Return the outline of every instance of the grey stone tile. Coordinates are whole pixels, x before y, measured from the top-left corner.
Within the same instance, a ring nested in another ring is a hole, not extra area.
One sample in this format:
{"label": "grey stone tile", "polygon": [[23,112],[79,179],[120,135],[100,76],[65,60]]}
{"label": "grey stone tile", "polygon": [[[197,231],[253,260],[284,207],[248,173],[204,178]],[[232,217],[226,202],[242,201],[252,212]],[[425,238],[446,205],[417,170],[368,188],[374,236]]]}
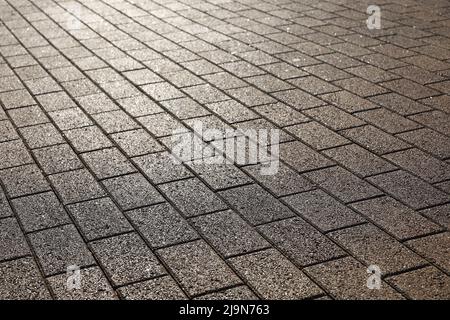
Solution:
{"label": "grey stone tile", "polygon": [[143,155],[150,153],[164,151],[164,147],[142,128],[137,130],[127,131],[111,135],[115,142],[123,149],[127,156],[131,157]]}
{"label": "grey stone tile", "polygon": [[22,127],[34,125],[49,122],[48,118],[41,110],[38,106],[32,106],[28,107],[20,108],[9,110],[8,112],[14,124],[18,127]]}
{"label": "grey stone tile", "polygon": [[67,138],[74,147],[77,152],[83,152],[96,150],[112,146],[111,142],[102,132],[98,127],[94,126],[90,126],[77,129],[69,130],[64,133]]}
{"label": "grey stone tile", "polygon": [[408,115],[429,110],[431,109],[423,104],[422,104],[411,99],[407,98],[395,93],[385,93],[387,94],[378,95],[370,98],[370,100],[380,105],[389,109],[402,115]]}
{"label": "grey stone tile", "polygon": [[82,154],[82,158],[94,173],[99,179],[103,179],[124,174],[129,173],[135,172],[136,170],[129,160],[116,148],[109,148],[90,152]]}
{"label": "grey stone tile", "polygon": [[100,127],[108,133],[114,133],[134,129],[138,129],[139,125],[129,116],[124,112],[120,110],[116,110],[118,111],[113,111],[97,114],[93,116],[93,117]]}
{"label": "grey stone tile", "polygon": [[[35,95],[47,93],[61,90],[61,88],[52,78],[48,77],[43,77],[45,78],[41,78],[29,80],[25,81],[26,86],[28,87],[31,93]],[[14,85],[15,82],[12,81],[9,87],[13,89],[20,89],[22,85],[18,86]]]}
{"label": "grey stone tile", "polygon": [[141,87],[150,97],[157,101],[169,100],[170,99],[180,98],[184,96],[184,94],[176,88],[170,84],[166,82],[162,82],[158,83],[148,84]]}
{"label": "grey stone tile", "polygon": [[294,135],[307,144],[318,150],[335,147],[345,144],[350,143],[347,139],[335,132],[315,121],[304,123],[291,126],[286,128],[286,130]]}
{"label": "grey stone tile", "polygon": [[[245,87],[237,89],[231,89],[226,91],[227,95],[228,94],[248,107],[252,107],[265,104],[274,103],[276,102],[276,100],[264,92],[253,87],[247,86],[249,87]],[[224,100],[226,99],[221,99]],[[214,101],[209,101],[212,102]]]}
{"label": "grey stone tile", "polygon": [[67,109],[74,108],[76,107],[76,105],[72,98],[68,96],[65,92],[61,91],[52,93],[44,94],[37,96],[37,99],[45,111],[49,112]]}
{"label": "grey stone tile", "polygon": [[421,213],[432,220],[449,229],[450,225],[450,204],[446,204],[444,205],[438,206],[436,207],[423,210]]}
{"label": "grey stone tile", "polygon": [[307,115],[321,122],[327,126],[334,130],[341,130],[350,128],[360,126],[365,124],[365,122],[344,111],[333,106],[324,106],[304,111],[306,115]]}
{"label": "grey stone tile", "polygon": [[[379,107],[368,99],[362,98],[350,92],[344,90],[342,91],[334,92],[321,95],[320,94],[320,98],[333,105],[347,112],[351,113],[359,111],[372,109]],[[377,96],[372,99],[375,99],[380,96]]]}
{"label": "grey stone tile", "polygon": [[98,258],[101,264],[106,270],[114,285],[121,285],[133,282],[140,281],[162,275],[166,273],[163,266],[159,263],[156,257],[141,238],[135,233],[130,233],[96,241],[90,244],[95,254]]}
{"label": "grey stone tile", "polygon": [[158,278],[122,287],[117,290],[125,300],[179,300],[186,299],[185,295],[172,278],[168,276],[164,276]]}
{"label": "grey stone tile", "polygon": [[83,168],[83,164],[76,155],[68,144],[62,144],[54,146],[37,149],[36,148],[33,152],[38,162],[43,170],[47,174],[51,174]]}
{"label": "grey stone tile", "polygon": [[321,294],[322,290],[308,278],[290,262],[274,249],[271,249],[230,259],[229,261],[237,271],[240,274],[246,279],[251,287],[264,299],[291,300],[303,299],[315,296]]}
{"label": "grey stone tile", "polygon": [[444,159],[450,157],[450,140],[445,136],[437,132],[427,128],[416,130],[404,133],[398,135],[398,137],[430,153],[440,159]]}
{"label": "grey stone tile", "polygon": [[164,112],[164,113],[153,114],[138,118],[138,121],[148,130],[157,137],[170,136],[187,130],[180,121],[173,117],[168,113]]}
{"label": "grey stone tile", "polygon": [[0,171],[0,178],[5,186],[7,194],[11,197],[16,197],[30,194],[49,190],[50,188],[42,173],[36,165],[31,164],[18,167],[7,169]]}
{"label": "grey stone tile", "polygon": [[389,133],[394,134],[402,132],[420,128],[421,125],[395,113],[383,108],[379,108],[381,109],[376,109],[360,112],[356,114],[357,117],[362,119],[367,122],[372,124]]}
{"label": "grey stone tile", "polygon": [[[281,127],[292,125],[309,121],[310,119],[293,108],[282,103],[274,103],[276,104],[271,104],[260,106],[258,106],[252,109],[257,112],[261,115],[277,125]],[[249,118],[244,120],[250,120]]]}
{"label": "grey stone tile", "polygon": [[34,162],[22,141],[18,140],[11,141],[5,142],[0,143],[0,169],[2,169],[31,163]]}
{"label": "grey stone tile", "polygon": [[71,96],[76,97],[84,96],[93,94],[101,92],[100,91],[100,90],[93,82],[88,79],[79,79],[81,80],[77,80],[61,83]]}
{"label": "grey stone tile", "polygon": [[77,100],[83,110],[89,114],[93,114],[110,111],[114,110],[118,110],[119,108],[114,102],[103,93],[98,93],[94,94],[80,97],[77,98]]}
{"label": "grey stone tile", "polygon": [[314,96],[299,89],[293,89],[291,90],[284,91],[271,94],[276,98],[297,110],[303,110],[327,104],[325,102],[319,99]]}
{"label": "grey stone tile", "polygon": [[11,109],[25,106],[32,105],[36,103],[34,99],[27,90],[23,89],[23,90],[10,91],[6,92],[0,92],[0,100],[3,104],[5,109]]}
{"label": "grey stone tile", "polygon": [[182,98],[178,99],[170,100],[162,102],[163,106],[166,108],[172,113],[179,119],[183,120],[184,119],[194,118],[210,114],[210,112],[192,99],[188,98]]}
{"label": "grey stone tile", "polygon": [[294,142],[289,142],[280,144],[279,148],[280,155],[280,159],[282,160],[291,166],[296,170],[300,172],[308,171],[312,170],[326,167],[334,164],[334,162],[326,158],[319,153],[314,150],[301,142],[296,141]]}
{"label": "grey stone tile", "polygon": [[237,287],[207,294],[194,299],[198,300],[258,300],[257,296],[246,286],[239,286]]}
{"label": "grey stone tile", "polygon": [[0,261],[7,260],[16,258],[30,254],[30,250],[27,243],[17,222],[16,219],[11,217],[12,218],[0,219],[0,230],[3,230],[0,234]]}
{"label": "grey stone tile", "polygon": [[61,130],[68,130],[77,128],[91,125],[92,121],[85,115],[81,109],[77,108],[70,108],[72,109],[67,109],[55,111],[48,113],[55,123],[57,127]]}
{"label": "grey stone tile", "polygon": [[128,98],[118,99],[117,101],[123,108],[127,112],[133,117],[139,117],[152,114],[163,112],[163,109],[155,102],[146,96],[142,94],[136,95]]}
{"label": "grey stone tile", "polygon": [[0,218],[8,217],[13,215],[13,213],[7,199],[5,194],[4,193],[2,188],[0,188]]}
{"label": "grey stone tile", "polygon": [[54,125],[50,123],[40,125],[22,128],[19,129],[24,139],[27,144],[31,149],[35,148],[39,148],[53,145],[65,142],[63,138]]}

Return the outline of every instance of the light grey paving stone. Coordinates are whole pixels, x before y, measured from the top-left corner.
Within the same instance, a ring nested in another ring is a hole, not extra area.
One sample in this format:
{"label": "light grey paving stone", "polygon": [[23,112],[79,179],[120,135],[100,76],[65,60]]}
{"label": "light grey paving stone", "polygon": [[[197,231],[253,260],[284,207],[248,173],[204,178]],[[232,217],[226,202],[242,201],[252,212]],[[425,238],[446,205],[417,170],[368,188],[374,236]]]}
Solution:
{"label": "light grey paving stone", "polygon": [[22,127],[40,124],[50,122],[47,116],[42,111],[40,107],[36,106],[30,106],[28,107],[20,108],[9,110],[8,112],[14,124],[18,127]]}
{"label": "light grey paving stone", "polygon": [[[3,121],[0,121],[0,142],[4,142],[12,140],[15,140],[20,138],[11,122],[7,120]],[[0,115],[1,114],[4,111],[0,111]],[[6,119],[6,115],[5,113],[5,117]],[[0,120],[2,117],[0,116]]]}
{"label": "light grey paving stone", "polygon": [[65,132],[64,134],[74,147],[77,152],[83,152],[92,151],[112,146],[111,142],[102,132],[98,127],[94,126],[90,126],[77,129],[70,130]]}
{"label": "light grey paving stone", "polygon": [[123,149],[127,156],[132,157],[143,155],[150,153],[165,151],[161,144],[143,129],[138,129],[136,130],[128,131],[115,134],[111,135],[115,142]]}
{"label": "light grey paving stone", "polygon": [[19,130],[23,137],[25,142],[31,149],[43,147],[63,143],[65,142],[62,136],[54,125],[50,123],[33,126],[21,128]]}

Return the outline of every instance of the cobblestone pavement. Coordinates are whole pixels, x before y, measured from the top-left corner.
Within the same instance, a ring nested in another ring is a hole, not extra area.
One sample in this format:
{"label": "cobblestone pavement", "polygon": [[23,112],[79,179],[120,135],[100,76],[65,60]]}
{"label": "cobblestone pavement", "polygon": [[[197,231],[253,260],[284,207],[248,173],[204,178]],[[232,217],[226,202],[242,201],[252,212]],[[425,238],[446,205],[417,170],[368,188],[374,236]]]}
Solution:
{"label": "cobblestone pavement", "polygon": [[[450,299],[450,79],[450,0],[325,0],[0,0],[0,298],[29,299],[73,298],[124,299],[436,299]],[[204,165],[193,162],[173,163],[169,153],[175,145],[171,136],[175,128],[191,132],[197,119],[212,129],[280,128],[280,166],[277,175],[262,175],[259,165]],[[381,29],[370,30],[365,23],[370,3],[381,7]],[[381,271],[380,289],[375,288],[377,274],[368,273],[368,267]],[[76,289],[78,273],[74,266],[81,267],[81,289]]]}

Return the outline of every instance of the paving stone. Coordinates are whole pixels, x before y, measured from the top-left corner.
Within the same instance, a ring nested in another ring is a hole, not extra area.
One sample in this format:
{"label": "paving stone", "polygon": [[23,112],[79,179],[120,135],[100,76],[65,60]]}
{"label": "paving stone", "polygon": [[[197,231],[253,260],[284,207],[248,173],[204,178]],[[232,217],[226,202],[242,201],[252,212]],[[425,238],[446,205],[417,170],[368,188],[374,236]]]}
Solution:
{"label": "paving stone", "polygon": [[[321,95],[320,94],[320,98],[333,105],[345,111],[350,113],[377,108],[378,106],[372,102],[367,99],[358,96],[350,92],[344,90],[342,91],[334,92]],[[377,96],[372,99],[378,98]]]}
{"label": "paving stone", "polygon": [[102,93],[98,93],[96,94],[79,97],[78,96],[77,100],[83,110],[89,114],[94,114],[107,111],[118,110],[119,108],[112,100]]}
{"label": "paving stone", "polygon": [[280,159],[284,161],[298,171],[301,172],[317,169],[329,166],[335,163],[324,157],[319,153],[313,150],[313,149],[298,141],[293,142],[289,142],[280,144]]}
{"label": "paving stone", "polygon": [[283,252],[298,266],[304,266],[332,259],[345,255],[342,250],[303,219],[297,217],[295,218],[278,221],[263,225],[258,228],[262,233],[266,237],[282,252]]}
{"label": "paving stone", "polygon": [[143,300],[141,299],[150,300],[179,300],[186,299],[186,297],[181,289],[180,289],[172,278],[168,276],[164,276],[158,278],[122,287],[119,288],[118,291],[126,300]]}
{"label": "paving stone", "polygon": [[91,151],[99,149],[106,148],[112,146],[112,143],[108,139],[101,131],[98,127],[94,126],[90,126],[77,129],[69,130],[64,133],[65,135],[74,147],[77,152],[82,152]]}
{"label": "paving stone", "polygon": [[206,81],[219,88],[220,89],[225,90],[238,88],[243,87],[247,85],[244,81],[228,72],[220,72],[212,74],[203,76],[203,77]]}
{"label": "paving stone", "polygon": [[33,164],[29,164],[31,165],[26,165],[3,170],[0,171],[0,179],[5,185],[7,194],[11,197],[16,197],[30,194],[49,190],[50,187],[38,167]]}
{"label": "paving stone", "polygon": [[412,99],[421,99],[431,97],[429,96],[439,95],[439,92],[428,87],[426,87],[406,79],[401,79],[397,80],[393,80],[388,82],[383,83],[384,87]]}
{"label": "paving stone", "polygon": [[271,104],[260,106],[258,106],[252,109],[257,112],[272,122],[281,127],[292,125],[309,121],[309,118],[294,109],[293,108],[282,103],[274,103],[276,104]]}
{"label": "paving stone", "polygon": [[109,148],[90,152],[82,154],[83,159],[89,167],[99,179],[102,179],[129,173],[135,172],[136,170],[126,157],[116,148]]}
{"label": "paving stone", "polygon": [[239,213],[252,225],[256,225],[294,216],[294,213],[288,208],[277,200],[266,191],[257,185],[249,185],[240,187],[234,188],[219,192],[219,193],[230,205],[234,209]]}
{"label": "paving stone", "polygon": [[396,198],[414,209],[418,209],[434,205],[441,204],[448,201],[448,195],[435,188],[422,180],[404,171],[399,170],[394,172],[386,173],[376,176],[368,178],[368,180],[383,190],[391,194]]}
{"label": "paving stone", "polygon": [[357,113],[356,116],[361,119],[378,127],[386,132],[394,134],[402,132],[407,131],[413,130],[421,127],[421,125],[406,118],[383,108],[379,109],[375,109]]}
{"label": "paving stone", "polygon": [[333,106],[324,106],[304,111],[306,115],[307,115],[321,122],[329,127],[334,130],[340,130],[360,126],[365,124],[365,122]]}
{"label": "paving stone", "polygon": [[343,300],[383,300],[390,299],[399,300],[404,299],[400,294],[387,284],[382,281],[380,290],[372,290],[367,287],[367,281],[368,275],[366,271],[367,267],[363,265],[352,257],[347,257],[341,259],[332,261],[306,268],[305,272],[310,276],[321,284],[321,286],[327,290],[333,298]]}
{"label": "paving stone", "polygon": [[238,215],[230,210],[204,215],[191,219],[192,223],[217,251],[221,253],[226,258],[228,257],[262,249],[269,247],[270,245]]}
{"label": "paving stone", "polygon": [[104,196],[104,191],[100,187],[91,174],[86,169],[77,170],[48,176],[51,182],[61,197],[62,201],[66,204],[76,202],[83,201]]}
{"label": "paving stone", "polygon": [[337,91],[339,90],[339,88],[325,81],[313,76],[308,76],[290,80],[289,82],[294,85],[301,89],[314,95],[322,94]]}
{"label": "paving stone", "polygon": [[22,141],[18,140],[14,140],[12,141],[4,142],[0,143],[0,169],[3,169],[16,166],[32,163],[33,161],[30,155]]}
{"label": "paving stone", "polygon": [[114,292],[100,268],[96,267],[93,267],[80,270],[81,282],[81,288],[69,290],[67,287],[67,275],[63,274],[50,277],[48,280],[57,300],[114,300],[118,299],[116,293]]}
{"label": "paving stone", "polygon": [[126,214],[136,228],[143,236],[152,248],[158,248],[165,247],[197,239],[198,235],[195,231],[188,223],[173,207],[166,203],[163,203],[127,212]]}
{"label": "paving stone", "polygon": [[450,269],[450,261],[448,260],[450,244],[450,237],[448,232],[442,233],[425,237],[408,241],[406,244],[415,251],[437,265],[444,270],[448,272]]}
{"label": "paving stone", "polygon": [[37,99],[46,112],[48,112],[74,108],[77,106],[72,99],[63,91],[58,92],[44,94],[37,96]]}
{"label": "paving stone", "polygon": [[447,113],[449,113],[450,111],[449,102],[450,104],[450,96],[448,95],[441,95],[443,96],[438,96],[427,98],[419,101],[422,103],[428,106],[438,109]]}
{"label": "paving stone", "polygon": [[123,149],[127,156],[132,157],[146,154],[156,152],[163,151],[164,149],[159,143],[146,132],[141,129],[136,130],[128,131],[111,135],[115,142]]}
{"label": "paving stone", "polygon": [[79,267],[91,266],[95,263],[94,259],[74,226],[70,224],[30,234],[29,238],[38,259],[46,276],[53,275],[59,273],[65,273],[68,267],[75,265]]}
{"label": "paving stone", "polygon": [[136,70],[125,72],[124,75],[126,77],[136,85],[140,85],[158,82],[162,81],[162,79],[157,75],[153,72],[148,69],[139,69],[141,70]]}
{"label": "paving stone", "polygon": [[220,289],[242,283],[232,271],[205,242],[199,240],[166,248],[158,251],[161,257],[175,276],[181,285],[191,297],[197,295],[207,292]]}
{"label": "paving stone", "polygon": [[157,137],[170,136],[187,130],[180,121],[173,117],[168,113],[164,112],[164,113],[153,114],[138,118],[138,121],[148,130]]}
{"label": "paving stone", "polygon": [[450,204],[446,204],[444,205],[439,206],[432,208],[426,209],[420,212],[424,215],[434,221],[449,229],[450,223]]}
{"label": "paving stone", "polygon": [[333,84],[353,93],[363,98],[380,94],[386,93],[387,91],[386,89],[378,85],[374,84],[370,82],[357,77],[349,78],[333,82]]}
{"label": "paving stone", "polygon": [[197,178],[192,179],[182,180],[160,185],[159,188],[185,216],[189,217],[220,210],[224,210],[228,208],[226,204],[212,192]]}
{"label": "paving stone", "polygon": [[440,159],[444,159],[450,157],[450,143],[449,138],[437,132],[427,128],[422,128],[424,129],[420,129],[404,133],[398,135],[398,137],[430,153]]}
{"label": "paving stone", "polygon": [[[252,87],[243,87],[243,88],[227,90],[226,92],[231,96],[240,102],[249,107],[253,107],[259,105],[277,102],[272,97],[262,91]],[[221,99],[224,100],[226,99]]]}
{"label": "paving stone", "polygon": [[8,113],[12,120],[14,124],[18,127],[22,127],[34,125],[49,122],[49,120],[45,114],[41,110],[38,106],[31,106],[27,107],[9,110]]}
{"label": "paving stone", "polygon": [[349,143],[350,141],[331,130],[317,122],[313,121],[288,127],[287,126],[286,130],[294,135],[307,144],[318,150],[334,147]]}
{"label": "paving stone", "polygon": [[[246,81],[254,85],[258,88],[266,92],[272,92],[291,89],[294,88],[292,85],[271,75],[262,75],[258,76],[246,78]],[[297,80],[297,79],[289,81],[295,85],[298,85]],[[305,78],[301,78],[299,79],[303,79]]]}
{"label": "paving stone", "polygon": [[84,75],[74,67],[70,66],[72,67],[64,67],[50,70],[51,74],[60,82],[64,82],[68,81],[79,80],[84,78]]}
{"label": "paving stone", "polygon": [[10,109],[32,105],[36,103],[34,99],[27,90],[15,90],[17,91],[0,92],[0,100],[3,104],[5,109]]}
{"label": "paving stone", "polygon": [[182,163],[175,159],[170,153],[166,152],[160,152],[134,158],[133,157],[133,161],[154,184],[158,184],[182,179],[193,176]]}
{"label": "paving stone", "polygon": [[60,130],[68,130],[82,127],[92,125],[92,121],[85,115],[81,109],[77,108],[73,108],[69,109],[66,109],[49,113],[50,117],[52,118],[56,125]]}
{"label": "paving stone", "polygon": [[303,71],[299,68],[297,68],[284,62],[279,62],[277,63],[261,66],[261,68],[281,79],[286,80],[286,79],[295,78],[307,75],[307,73]]}
{"label": "paving stone", "polygon": [[49,293],[34,261],[31,257],[26,257],[24,258],[0,263],[0,297],[4,300],[42,300],[51,299],[50,293]]}
{"label": "paving stone", "polygon": [[275,175],[263,175],[263,165],[255,165],[247,166],[243,167],[243,170],[250,175],[273,193],[276,197],[307,191],[315,188],[314,184],[309,181],[282,163],[279,163],[278,170]]}
{"label": "paving stone", "polygon": [[13,215],[13,213],[6,197],[4,193],[2,188],[0,188],[0,218],[8,217]]}
{"label": "paving stone", "polygon": [[289,90],[275,93],[271,94],[276,98],[297,110],[302,110],[319,106],[326,104],[321,100],[299,89],[292,89],[294,90]]}
{"label": "paving stone", "polygon": [[194,299],[198,300],[218,300],[222,301],[223,300],[258,300],[257,296],[246,286],[239,286],[234,288],[226,289],[221,291],[207,294]]}
{"label": "paving stone", "polygon": [[148,97],[144,95],[139,94],[132,97],[120,99],[119,98],[118,102],[123,108],[127,112],[134,117],[138,117],[158,113],[163,111],[163,109]]}
{"label": "paving stone", "polygon": [[402,115],[408,115],[429,110],[430,108],[420,103],[410,99],[402,96],[395,93],[386,93],[378,96],[370,97],[370,100],[380,105],[389,109]]}
{"label": "paving stone", "polygon": [[184,96],[184,94],[173,86],[168,83],[164,82],[159,82],[161,83],[148,84],[141,87],[150,97],[157,101],[169,100],[170,99],[180,98]]}
{"label": "paving stone", "polygon": [[410,116],[409,118],[420,123],[429,127],[445,135],[450,135],[450,115],[446,113],[439,111],[431,111],[429,112],[423,113],[415,115]]}
{"label": "paving stone", "polygon": [[412,299],[421,300],[448,300],[450,289],[450,281],[447,275],[435,268],[431,267],[427,267],[421,269],[412,271],[394,276],[388,279],[389,283],[396,287]]}
{"label": "paving stone", "polygon": [[207,107],[215,113],[226,121],[230,123],[238,122],[243,121],[254,119],[258,117],[258,115],[240,103],[234,100],[227,100],[225,101],[217,102],[215,103],[207,104]]}
{"label": "paving stone", "polygon": [[439,160],[418,149],[413,148],[403,151],[392,153],[384,156],[384,157],[400,167],[413,173],[425,180],[431,183],[434,183],[450,179],[450,164]]}
{"label": "paving stone", "polygon": [[37,149],[36,148],[33,152],[38,162],[43,170],[47,174],[51,174],[83,168],[83,164],[82,163],[77,156],[73,151],[69,145],[64,144],[54,146]]}
{"label": "paving stone", "polygon": [[240,274],[247,280],[249,284],[262,298],[268,299],[292,300],[309,298],[322,293],[322,290],[308,278],[290,262],[274,249],[271,249],[230,259],[229,261],[237,271]]}
{"label": "paving stone", "polygon": [[124,112],[120,110],[114,111],[106,112],[94,115],[93,117],[100,127],[108,133],[114,133],[134,129],[138,129],[139,125],[130,117]]}
{"label": "paving stone", "polygon": [[0,230],[2,230],[0,234],[0,261],[9,260],[30,254],[30,250],[29,249],[26,241],[16,220],[16,219],[12,218],[0,219]]}
{"label": "paving stone", "polygon": [[316,76],[326,81],[333,81],[347,78],[352,76],[350,74],[335,67],[327,64],[320,64],[318,65],[304,67],[303,70],[307,71],[307,72]]}

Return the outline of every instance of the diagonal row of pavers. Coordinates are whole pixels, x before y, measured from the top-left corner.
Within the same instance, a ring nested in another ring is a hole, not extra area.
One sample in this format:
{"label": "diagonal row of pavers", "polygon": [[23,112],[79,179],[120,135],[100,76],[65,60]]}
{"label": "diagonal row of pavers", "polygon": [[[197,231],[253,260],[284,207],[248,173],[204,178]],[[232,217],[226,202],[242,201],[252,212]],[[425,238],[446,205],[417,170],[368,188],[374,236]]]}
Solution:
{"label": "diagonal row of pavers", "polygon": [[[0,0],[0,298],[13,299],[314,299],[448,299],[450,295],[450,237],[448,232],[450,209],[450,2],[377,1],[382,11],[382,30],[369,30],[365,25],[367,2],[346,0],[281,0],[277,1],[227,0],[80,0]],[[274,128],[281,129],[280,166],[277,175],[261,175],[261,165],[208,165],[191,162],[176,165],[171,158],[173,130],[193,131],[198,120],[206,127],[223,129]],[[67,266],[81,266],[82,290],[67,290]],[[380,289],[368,289],[368,266],[379,266],[383,278]]]}

